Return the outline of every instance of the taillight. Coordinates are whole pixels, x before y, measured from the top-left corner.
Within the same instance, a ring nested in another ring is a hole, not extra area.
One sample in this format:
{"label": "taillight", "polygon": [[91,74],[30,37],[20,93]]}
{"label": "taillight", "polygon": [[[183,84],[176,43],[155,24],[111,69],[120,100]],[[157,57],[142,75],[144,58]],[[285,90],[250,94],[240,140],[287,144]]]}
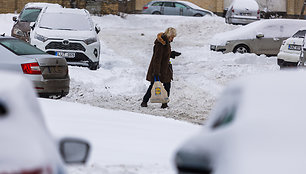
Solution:
{"label": "taillight", "polygon": [[27,171],[22,171],[21,174],[43,174],[43,170],[41,169],[35,169],[37,170]]}
{"label": "taillight", "polygon": [[258,9],[257,14],[260,14],[260,10],[259,11]]}
{"label": "taillight", "polygon": [[234,9],[232,7],[232,11],[234,14]]}
{"label": "taillight", "polygon": [[41,71],[38,63],[36,62],[37,63],[33,63],[21,64],[22,69],[25,74],[41,74]]}
{"label": "taillight", "polygon": [[143,7],[144,10],[149,8],[146,6]]}

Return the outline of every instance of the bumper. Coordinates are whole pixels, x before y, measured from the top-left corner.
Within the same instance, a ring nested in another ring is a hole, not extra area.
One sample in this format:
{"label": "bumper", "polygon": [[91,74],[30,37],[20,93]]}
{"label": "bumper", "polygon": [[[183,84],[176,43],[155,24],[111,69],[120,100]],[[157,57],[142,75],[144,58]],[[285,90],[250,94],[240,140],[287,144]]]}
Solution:
{"label": "bumper", "polygon": [[250,18],[236,17],[230,17],[229,19],[229,23],[238,24],[248,24],[252,22],[254,22],[259,20],[261,19],[254,18]]}
{"label": "bumper", "polygon": [[300,55],[299,54],[291,53],[283,52],[279,52],[277,56],[278,59],[283,60],[287,62],[299,62],[300,58]]}
{"label": "bumper", "polygon": [[68,45],[64,45],[62,44],[63,40],[47,40],[46,42],[42,42],[37,40],[32,40],[31,44],[36,46],[42,50],[52,55],[57,55],[58,51],[59,52],[67,53],[64,55],[69,55],[73,54],[76,56],[72,57],[63,57],[66,58],[68,64],[70,64],[70,62],[80,62],[88,64],[94,62],[99,62],[100,56],[100,42],[98,41],[94,43],[87,45],[84,42],[80,41],[70,41]]}
{"label": "bumper", "polygon": [[39,96],[41,96],[46,97],[54,95],[60,95],[65,96],[69,93],[69,89],[70,79],[68,78],[64,79],[51,79],[40,81],[33,81],[35,88]]}

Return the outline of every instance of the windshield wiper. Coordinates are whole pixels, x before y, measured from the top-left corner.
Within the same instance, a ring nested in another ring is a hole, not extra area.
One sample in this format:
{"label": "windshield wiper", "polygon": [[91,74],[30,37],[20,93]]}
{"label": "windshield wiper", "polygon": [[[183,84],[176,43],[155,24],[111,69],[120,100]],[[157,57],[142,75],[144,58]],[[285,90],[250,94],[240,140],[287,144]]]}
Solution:
{"label": "windshield wiper", "polygon": [[53,28],[48,27],[44,27],[40,26],[40,28],[47,29],[53,30],[51,29]]}
{"label": "windshield wiper", "polygon": [[59,28],[59,29],[56,30],[69,30],[69,31],[74,29],[63,29]]}

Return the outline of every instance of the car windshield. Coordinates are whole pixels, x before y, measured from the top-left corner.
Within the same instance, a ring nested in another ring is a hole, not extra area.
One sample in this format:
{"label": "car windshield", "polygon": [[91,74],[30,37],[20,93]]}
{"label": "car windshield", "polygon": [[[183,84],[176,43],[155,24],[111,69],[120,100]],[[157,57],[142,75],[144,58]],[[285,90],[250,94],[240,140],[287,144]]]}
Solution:
{"label": "car windshield", "polygon": [[40,13],[41,9],[34,8],[30,8],[28,9],[24,9],[20,15],[20,17],[19,17],[21,22],[35,22],[37,18]]}
{"label": "car windshield", "polygon": [[304,38],[306,33],[306,30],[301,30],[299,31],[292,36],[294,38]]}
{"label": "car windshield", "polygon": [[39,27],[53,30],[68,30],[81,31],[85,31],[92,30],[90,21],[86,15],[77,14],[73,14],[65,13],[67,14],[59,13],[46,13],[41,19]]}
{"label": "car windshield", "polygon": [[44,54],[48,54],[43,51],[23,41],[16,39],[2,39],[4,40],[0,40],[0,45],[1,45],[5,47],[17,55],[27,55]]}

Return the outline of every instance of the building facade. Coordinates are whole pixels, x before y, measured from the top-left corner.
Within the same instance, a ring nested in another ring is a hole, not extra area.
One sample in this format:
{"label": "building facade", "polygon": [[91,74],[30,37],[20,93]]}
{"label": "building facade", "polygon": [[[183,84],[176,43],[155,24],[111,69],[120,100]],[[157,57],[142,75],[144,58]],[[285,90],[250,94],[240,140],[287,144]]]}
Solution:
{"label": "building facade", "polygon": [[[56,3],[60,4],[65,7],[71,7],[84,8],[88,9],[91,13],[96,14],[118,14],[118,12],[133,13],[140,13],[144,5],[152,0],[0,0],[0,13],[19,13],[27,2],[43,2]],[[305,0],[256,0],[260,7],[261,11],[276,12],[282,13],[287,16],[295,17],[300,15]],[[223,15],[225,8],[234,0],[185,0],[191,2],[203,8],[211,11],[218,15]]]}

